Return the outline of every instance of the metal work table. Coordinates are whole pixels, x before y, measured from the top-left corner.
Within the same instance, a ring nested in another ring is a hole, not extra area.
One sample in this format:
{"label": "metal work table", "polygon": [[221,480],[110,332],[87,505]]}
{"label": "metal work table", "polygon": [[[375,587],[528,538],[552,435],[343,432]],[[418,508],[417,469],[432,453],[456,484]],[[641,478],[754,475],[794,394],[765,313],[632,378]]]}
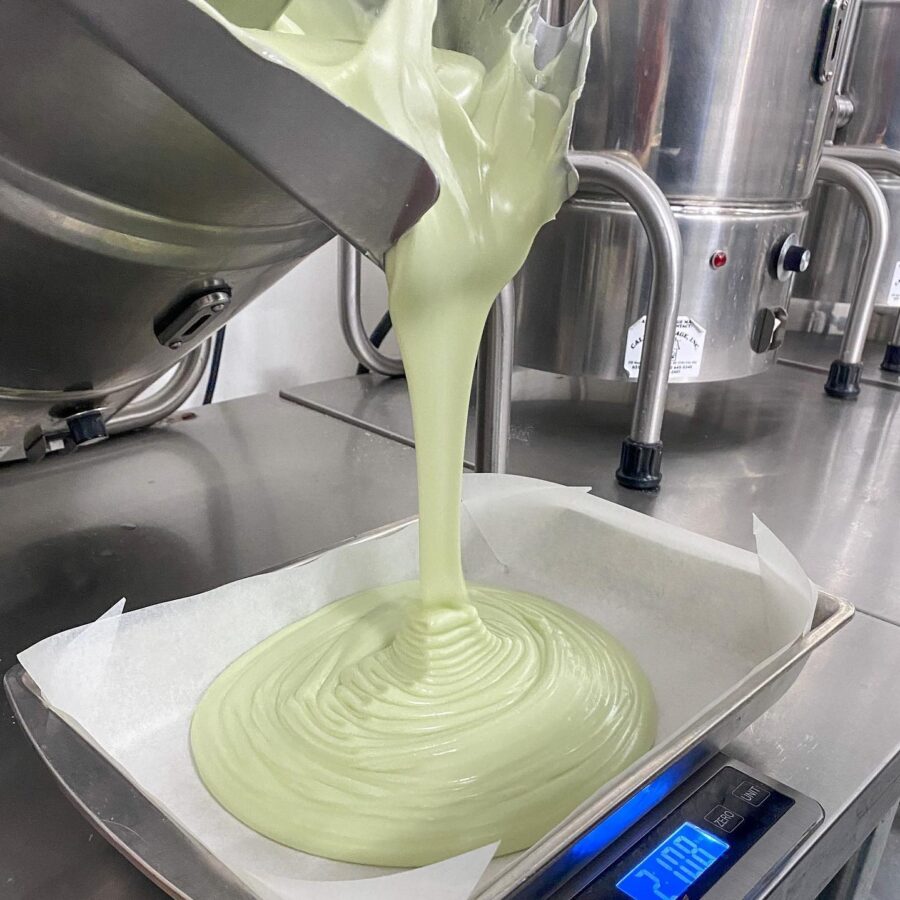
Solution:
{"label": "metal work table", "polygon": [[[780,365],[759,376],[727,382],[671,385],[662,435],[665,446],[662,489],[656,494],[643,494],[620,487],[614,477],[622,437],[629,432],[632,387],[621,383],[575,380],[533,371],[515,372],[509,465],[512,472],[570,484],[590,485],[595,494],[686,528],[752,550],[752,513],[756,513],[795,553],[811,577],[826,590],[851,600],[859,609],[900,624],[900,528],[900,390],[865,384],[858,401],[839,401],[824,395],[822,373]],[[282,396],[411,445],[412,426],[405,381],[364,376],[288,389]],[[467,459],[474,459],[473,433],[470,426]]]}
{"label": "metal work table", "polygon": [[[404,444],[272,397],[257,397],[205,408],[168,425],[35,466],[15,464],[0,471],[0,493],[5,529],[0,548],[0,661],[8,668],[16,652],[41,637],[94,618],[122,594],[133,607],[194,593],[292,559],[412,512],[415,507],[414,457]],[[806,898],[818,891],[900,797],[900,720],[886,705],[900,679],[900,628],[861,613],[812,658],[789,693],[730,748],[735,755],[823,803],[827,818],[815,837],[791,858],[771,896]],[[163,896],[87,827],[57,788],[4,707],[0,728],[0,794],[4,799],[4,821],[0,828],[0,895],[13,899],[138,900]],[[580,430],[564,416],[553,427],[558,439],[573,449],[565,471],[577,477],[577,463],[590,461],[608,497],[616,492],[608,463],[595,441],[578,456],[575,437],[590,435],[609,409],[602,402]],[[705,440],[734,454],[742,436],[741,417],[723,414],[722,430],[712,429]],[[528,404],[518,406],[514,463],[539,433],[522,424]],[[687,476],[686,449],[667,458],[667,487]],[[731,488],[736,504],[746,499],[737,482],[708,473],[705,482]],[[720,496],[703,499],[706,518],[726,519]],[[669,417],[672,436],[691,433],[680,417]],[[859,453],[858,443],[848,434],[842,444]],[[883,464],[896,466],[896,447]],[[846,568],[855,570],[855,556],[849,555]]]}
{"label": "metal work table", "polygon": [[[841,335],[823,335],[805,332],[788,332],[779,355],[779,362],[789,366],[795,366],[817,371],[826,374],[832,361],[838,358],[842,339]],[[862,360],[864,365],[862,379],[863,384],[888,386],[900,391],[900,374],[888,372],[880,368],[885,350],[885,341],[868,341],[865,346]]]}

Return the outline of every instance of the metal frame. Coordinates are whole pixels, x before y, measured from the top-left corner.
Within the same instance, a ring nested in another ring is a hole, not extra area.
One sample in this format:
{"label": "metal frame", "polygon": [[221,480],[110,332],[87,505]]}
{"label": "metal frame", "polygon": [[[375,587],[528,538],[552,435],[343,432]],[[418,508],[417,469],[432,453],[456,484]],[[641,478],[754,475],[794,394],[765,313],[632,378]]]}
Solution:
{"label": "metal frame", "polygon": [[[653,279],[645,330],[642,355],[630,435],[623,444],[622,464],[616,474],[620,485],[635,489],[656,489],[660,483],[661,431],[667,395],[669,371],[681,293],[683,254],[680,230],[666,196],[652,178],[627,158],[613,153],[578,153],[570,154],[569,159],[579,173],[581,191],[608,190],[620,196],[634,209],[648,237],[653,267]],[[629,451],[647,451],[641,458],[630,457],[636,464],[629,462]]]}
{"label": "metal frame", "polygon": [[359,362],[369,370],[387,376],[400,376],[404,374],[403,360],[385,354],[372,344],[362,320],[361,307],[361,265],[362,253],[343,238],[338,238],[338,293],[340,324],[346,343]]}
{"label": "metal frame", "polygon": [[[880,172],[900,178],[900,151],[884,146],[862,145],[840,145],[827,147],[825,152],[828,156],[845,160],[859,166],[868,173]],[[888,354],[894,347],[900,347],[900,310],[898,310],[895,327],[888,348]],[[889,359],[886,353],[885,362]],[[891,222],[888,221],[888,230]],[[883,368],[888,367],[882,363]],[[881,271],[879,266],[876,271]]]}
{"label": "metal frame", "polygon": [[139,401],[128,403],[107,420],[107,431],[111,436],[150,426],[175,412],[188,398],[198,385],[206,368],[210,356],[212,339],[208,339],[193,350],[172,369],[172,375],[168,382],[152,395]]}
{"label": "metal frame", "polygon": [[[868,239],[862,275],[855,294],[851,300],[847,323],[838,359],[833,362],[825,389],[830,395],[851,400],[860,393],[858,384],[866,338],[875,304],[879,276],[888,248],[890,221],[888,206],[878,185],[869,173],[858,164],[864,154],[856,152],[865,148],[825,147],[818,171],[818,180],[842,187],[854,196],[862,209],[867,223]],[[849,385],[837,383],[841,377],[850,379]],[[874,158],[877,154],[865,154],[866,158]]]}
{"label": "metal frame", "polygon": [[[568,159],[578,172],[582,191],[610,190],[624,199],[637,213],[649,240],[653,265],[653,280],[630,436],[623,443],[621,464],[615,476],[621,485],[632,489],[651,490],[660,486],[661,431],[665,408],[671,357],[681,293],[683,254],[679,227],[665,195],[651,178],[627,158],[611,153],[571,153]],[[514,348],[515,294],[511,285],[503,290],[490,314],[480,352],[476,389],[476,471],[504,472],[507,466]]]}
{"label": "metal frame", "polygon": [[894,804],[875,829],[863,843],[819,896],[816,900],[870,900],[871,892],[898,810],[898,805]]}

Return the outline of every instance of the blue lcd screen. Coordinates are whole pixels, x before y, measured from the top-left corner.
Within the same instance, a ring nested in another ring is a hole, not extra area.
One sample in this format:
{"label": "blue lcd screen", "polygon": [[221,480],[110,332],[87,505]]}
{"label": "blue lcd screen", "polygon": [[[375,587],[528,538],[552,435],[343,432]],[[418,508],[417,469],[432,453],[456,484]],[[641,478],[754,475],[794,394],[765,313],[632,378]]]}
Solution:
{"label": "blue lcd screen", "polygon": [[690,823],[684,823],[660,844],[619,881],[616,887],[633,900],[679,900],[687,889],[699,879],[730,847],[725,841]]}

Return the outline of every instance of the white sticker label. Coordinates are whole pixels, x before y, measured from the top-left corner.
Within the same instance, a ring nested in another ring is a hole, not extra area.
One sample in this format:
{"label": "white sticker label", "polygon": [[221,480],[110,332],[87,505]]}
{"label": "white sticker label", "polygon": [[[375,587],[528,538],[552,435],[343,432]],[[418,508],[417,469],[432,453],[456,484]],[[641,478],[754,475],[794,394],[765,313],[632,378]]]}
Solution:
{"label": "white sticker label", "polygon": [[[706,330],[688,316],[679,316],[677,320],[676,333],[670,367],[669,382],[687,381],[697,378],[700,374]],[[624,366],[629,378],[634,379],[638,377],[643,349],[644,335],[647,317],[643,316],[628,329]]]}
{"label": "white sticker label", "polygon": [[888,305],[895,306],[900,306],[900,261],[898,261],[895,267],[893,277],[888,296]]}

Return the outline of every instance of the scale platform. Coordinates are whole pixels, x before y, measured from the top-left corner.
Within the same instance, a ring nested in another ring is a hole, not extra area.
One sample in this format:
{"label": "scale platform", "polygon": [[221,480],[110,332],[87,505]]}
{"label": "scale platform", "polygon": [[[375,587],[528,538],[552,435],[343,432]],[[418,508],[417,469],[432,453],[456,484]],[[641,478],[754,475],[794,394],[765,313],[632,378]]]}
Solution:
{"label": "scale platform", "polygon": [[560,855],[509,896],[514,900],[723,900],[748,900],[759,896],[787,858],[825,818],[820,804],[742,763],[719,754],[617,837],[608,819],[600,822],[562,851]]}

